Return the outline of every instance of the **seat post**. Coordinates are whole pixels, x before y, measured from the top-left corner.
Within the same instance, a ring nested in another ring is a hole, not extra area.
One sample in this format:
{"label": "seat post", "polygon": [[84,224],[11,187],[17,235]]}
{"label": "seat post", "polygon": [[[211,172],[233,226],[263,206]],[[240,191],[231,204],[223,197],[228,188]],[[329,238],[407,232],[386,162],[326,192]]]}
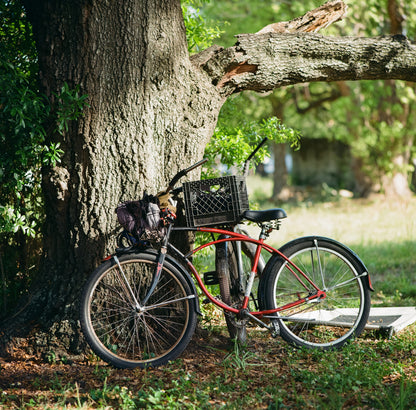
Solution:
{"label": "seat post", "polygon": [[271,221],[264,222],[258,224],[261,229],[261,231],[259,237],[260,240],[264,240],[268,238],[270,234],[274,229],[278,230],[281,223],[277,220],[273,220]]}
{"label": "seat post", "polygon": [[259,240],[265,240],[269,237],[271,230],[268,223],[262,223],[258,225],[261,229],[261,231],[259,235]]}

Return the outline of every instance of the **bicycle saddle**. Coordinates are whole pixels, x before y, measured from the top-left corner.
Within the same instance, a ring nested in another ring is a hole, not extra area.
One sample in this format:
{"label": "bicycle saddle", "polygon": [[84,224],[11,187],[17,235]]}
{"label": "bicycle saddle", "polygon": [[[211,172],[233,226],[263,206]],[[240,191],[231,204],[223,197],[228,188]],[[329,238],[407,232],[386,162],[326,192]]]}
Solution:
{"label": "bicycle saddle", "polygon": [[286,218],[287,216],[286,212],[280,208],[273,208],[275,209],[261,210],[247,210],[242,214],[242,218],[254,222],[263,222],[280,219]]}

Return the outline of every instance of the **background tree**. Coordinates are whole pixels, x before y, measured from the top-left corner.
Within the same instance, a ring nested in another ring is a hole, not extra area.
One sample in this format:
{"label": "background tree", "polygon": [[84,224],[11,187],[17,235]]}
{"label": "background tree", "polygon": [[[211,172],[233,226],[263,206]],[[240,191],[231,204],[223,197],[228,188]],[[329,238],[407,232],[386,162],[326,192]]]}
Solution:
{"label": "background tree", "polygon": [[[305,138],[326,138],[330,141],[339,140],[350,147],[353,158],[353,169],[356,183],[355,190],[356,196],[365,196],[374,191],[381,191],[387,194],[406,196],[410,194],[409,185],[413,168],[412,146],[414,145],[413,128],[414,83],[386,80],[382,81],[360,82],[312,83],[280,88],[265,98],[254,94],[246,94],[239,96],[235,101],[248,118],[255,117],[266,118],[272,115],[284,119],[285,123],[300,130]],[[330,26],[326,31],[332,35],[349,35],[374,36],[390,33],[394,35],[408,34],[413,37],[415,30],[415,7],[412,3],[393,0],[386,2],[378,0],[367,1],[353,0],[349,4],[349,16],[346,22]],[[245,29],[256,31],[261,24],[268,24],[276,17],[289,19],[311,8],[311,2],[265,2],[260,9],[255,1],[246,0],[238,5],[234,2],[224,1],[221,5],[207,4],[204,9],[207,14],[216,18],[222,16],[229,21],[230,29],[222,35],[221,41],[231,45],[232,39],[230,33],[239,32]],[[284,165],[285,148],[281,144],[273,147],[275,157],[274,186],[274,197],[279,196],[282,188],[287,184],[287,172]],[[234,121],[224,113],[219,119],[229,123]],[[241,9],[249,16],[244,21],[238,13]]]}
{"label": "background tree", "polygon": [[[318,2],[309,0],[301,2],[278,2],[271,0],[262,3],[262,7],[258,7],[258,3],[251,0],[236,2],[230,0],[215,4],[207,1],[202,10],[204,15],[215,20],[227,22],[227,30],[222,32],[218,42],[226,46],[231,46],[235,41],[235,33],[256,32],[267,25],[272,24],[277,20],[290,20],[306,13],[317,6]],[[274,117],[286,122],[286,111],[287,107],[294,104],[293,89],[297,85],[275,89],[271,92],[261,94],[248,91],[228,98],[220,114],[218,124],[221,129],[227,129],[227,136],[240,129],[241,125],[249,121],[259,121]],[[286,199],[288,192],[284,189],[289,185],[289,174],[286,163],[287,144],[271,142],[269,148],[274,159],[273,180],[273,191],[270,196],[276,200]],[[302,120],[292,121],[292,128],[302,130]],[[292,147],[297,149],[298,145]]]}
{"label": "background tree", "polygon": [[[64,346],[64,350],[77,351],[81,342],[78,329],[76,309],[80,286],[102,256],[113,249],[115,225],[114,208],[122,200],[140,196],[143,190],[158,191],[184,163],[191,163],[202,157],[205,146],[213,133],[221,106],[230,95],[246,90],[265,92],[284,86],[303,82],[369,79],[416,79],[416,50],[404,37],[370,38],[325,37],[307,33],[280,34],[273,31],[260,34],[238,35],[236,45],[227,48],[211,47],[191,57],[188,52],[183,15],[179,1],[170,0],[107,2],[96,0],[79,0],[70,3],[51,0],[24,1],[32,26],[38,53],[40,88],[53,104],[65,83],[72,89],[79,85],[81,95],[88,95],[88,105],[83,116],[73,121],[59,133],[50,131],[44,139],[48,144],[60,142],[63,153],[60,164],[50,164],[42,168],[42,187],[45,198],[46,212],[42,263],[28,300],[16,314],[1,323],[3,347],[23,336],[39,351],[52,349],[59,355],[59,346]],[[344,4],[340,1],[329,2],[320,18],[308,18],[310,24],[327,24],[329,15],[338,18],[344,14]]]}
{"label": "background tree", "polygon": [[[340,82],[326,85],[312,84],[297,93],[305,97],[297,99],[296,109],[286,123],[291,124],[302,122],[305,135],[313,137],[323,136],[331,140],[337,139],[349,145],[353,156],[356,185],[355,190],[357,195],[365,196],[375,191],[391,195],[407,196],[411,194],[409,186],[411,181],[414,138],[414,119],[415,92],[414,83],[399,81],[384,80],[378,81]],[[351,20],[354,24],[350,26],[331,27],[341,35],[356,34],[363,36],[378,35],[389,32],[395,35],[407,34],[414,37],[416,12],[414,4],[396,1],[382,2],[375,0],[366,3],[356,0],[350,4]],[[335,101],[325,100],[325,96],[334,96]]]}

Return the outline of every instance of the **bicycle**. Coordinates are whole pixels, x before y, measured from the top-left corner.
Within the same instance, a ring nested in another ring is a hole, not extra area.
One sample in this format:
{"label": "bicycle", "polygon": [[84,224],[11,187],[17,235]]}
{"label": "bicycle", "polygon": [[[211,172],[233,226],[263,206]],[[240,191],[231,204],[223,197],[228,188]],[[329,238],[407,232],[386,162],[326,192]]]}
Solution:
{"label": "bicycle", "polygon": [[[119,240],[119,247],[113,255],[108,256],[92,274],[85,285],[81,300],[81,326],[86,339],[93,351],[105,361],[119,368],[156,367],[176,358],[184,351],[193,335],[200,310],[199,299],[193,277],[206,299],[224,311],[230,334],[244,341],[247,321],[268,330],[273,338],[279,336],[296,347],[334,349],[359,336],[367,323],[371,301],[370,293],[373,289],[368,271],[359,257],[346,246],[332,239],[316,236],[298,238],[276,249],[265,242],[271,232],[279,227],[286,214],[281,208],[259,211],[249,210],[244,177],[232,176],[203,181],[185,182],[182,187],[174,188],[178,181],[192,170],[203,164],[203,160],[175,175],[162,195],[170,202],[184,192],[187,226],[175,226],[175,215],[167,208],[162,209],[163,234],[156,247],[124,230]],[[216,274],[208,272],[206,280],[209,284],[217,281],[220,285],[221,297],[214,297],[209,291],[193,263],[193,257],[204,249],[216,246]],[[173,231],[179,232],[210,233],[213,238],[184,254],[169,241]],[[237,228],[242,221],[257,223],[260,228],[259,239],[253,239]],[[244,272],[241,255],[250,261],[250,272]],[[270,257],[262,267],[263,253]],[[257,290],[253,285],[257,275],[258,281]]]}

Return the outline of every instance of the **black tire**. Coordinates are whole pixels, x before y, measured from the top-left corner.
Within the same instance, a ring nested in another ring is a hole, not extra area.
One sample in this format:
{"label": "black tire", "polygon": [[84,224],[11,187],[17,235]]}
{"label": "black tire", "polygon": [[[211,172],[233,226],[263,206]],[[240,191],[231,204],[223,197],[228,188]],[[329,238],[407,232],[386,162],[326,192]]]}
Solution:
{"label": "black tire", "polygon": [[[239,308],[243,300],[244,292],[240,285],[240,281],[238,275],[238,270],[236,256],[231,242],[227,242],[217,245],[216,252],[216,269],[218,277],[221,300],[228,305],[237,308]],[[245,344],[247,337],[246,325],[244,321],[238,319],[236,315],[230,312],[224,311],[224,315],[229,335],[231,339],[235,339],[240,343]]]}
{"label": "black tire", "polygon": [[[365,267],[352,251],[337,242],[325,238],[313,237],[307,237],[291,242],[279,250],[312,279],[317,286],[326,291],[326,298],[305,303],[275,314],[278,319],[273,319],[278,326],[283,339],[295,346],[311,348],[329,349],[341,346],[349,340],[359,336],[363,330],[367,322],[371,305],[368,279],[365,275]],[[263,309],[273,309],[312,295],[315,290],[305,279],[303,286],[291,271],[297,272],[288,262],[281,257],[276,256],[271,259],[265,269],[262,287],[263,292],[261,305]]]}
{"label": "black tire", "polygon": [[194,332],[196,324],[196,312],[193,297],[196,297],[191,290],[182,273],[166,261],[155,289],[143,310],[139,310],[129,292],[129,285],[139,304],[148,292],[157,261],[156,255],[143,252],[120,256],[119,261],[128,283],[127,287],[118,266],[113,258],[105,262],[94,271],[85,286],[81,301],[81,326],[86,339],[92,349],[100,358],[118,368],[153,367],[159,366],[179,356],[187,346]]}
{"label": "black tire", "polygon": [[[236,242],[229,241],[217,245],[216,254],[216,269],[218,276],[221,299],[227,304],[237,308],[241,306],[244,298],[246,278],[250,272],[256,249],[256,245],[249,242],[240,242],[241,246],[240,250]],[[247,339],[247,319],[239,320],[234,314],[224,311],[227,328],[231,339],[236,339],[239,343],[244,344]],[[257,296],[258,278],[257,277],[253,286],[249,308],[249,310],[258,310]],[[238,255],[239,251],[241,255],[241,262],[244,276],[240,279],[238,267]],[[264,261],[261,257],[258,267],[258,276],[260,277],[264,267]],[[247,233],[239,228],[239,232],[246,234]]]}

